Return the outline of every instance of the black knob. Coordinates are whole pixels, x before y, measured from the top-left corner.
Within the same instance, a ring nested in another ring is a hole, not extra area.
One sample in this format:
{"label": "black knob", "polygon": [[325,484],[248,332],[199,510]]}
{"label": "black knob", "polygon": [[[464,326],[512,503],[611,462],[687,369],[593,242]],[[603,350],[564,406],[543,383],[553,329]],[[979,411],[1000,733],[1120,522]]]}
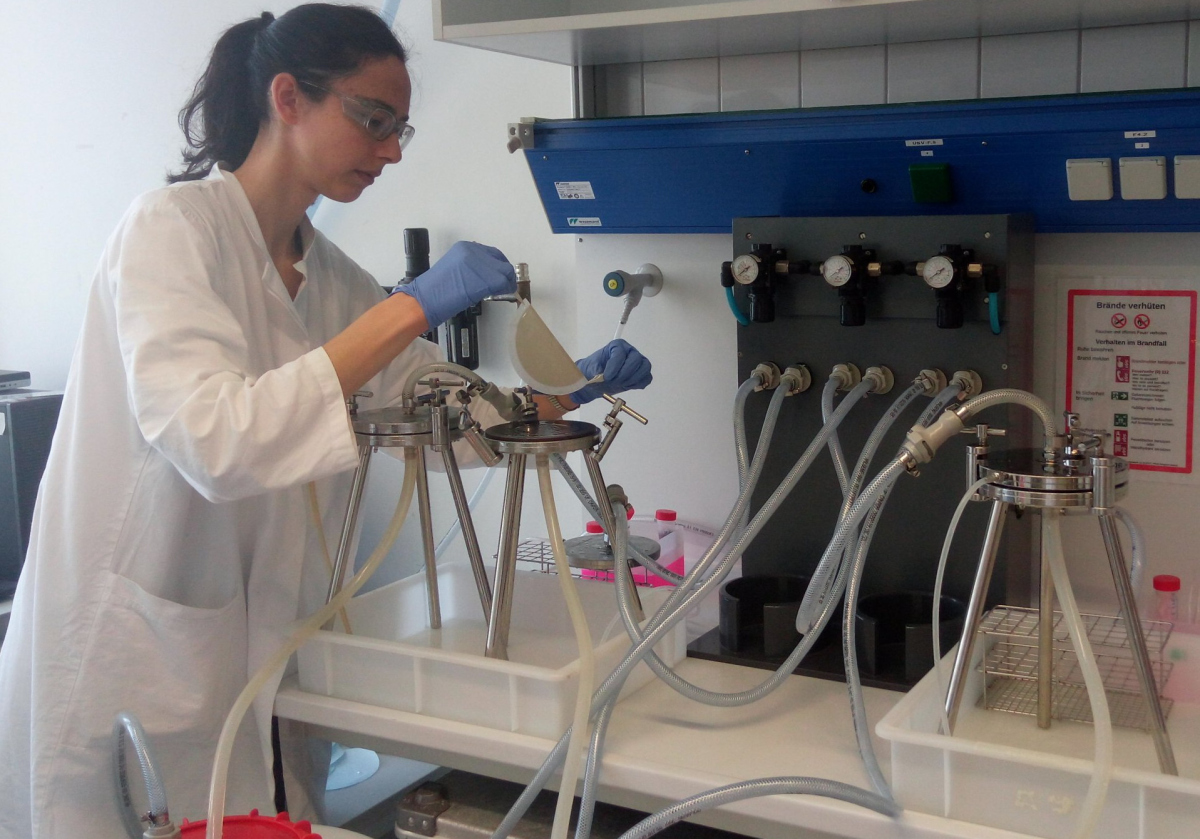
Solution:
{"label": "black knob", "polygon": [[864,298],[853,296],[845,296],[841,298],[840,315],[840,325],[845,326],[863,326],[866,321],[866,307]]}
{"label": "black knob", "polygon": [[756,291],[752,289],[749,295],[750,311],[750,318],[753,323],[765,323],[774,322],[775,316],[774,295],[767,290]]}
{"label": "black knob", "polygon": [[730,260],[722,263],[720,276],[721,286],[725,288],[734,288],[735,282],[732,273]]}
{"label": "black knob", "polygon": [[860,181],[860,187],[861,191],[867,194],[874,194],[878,189],[878,183],[873,179],[867,178]]}
{"label": "black knob", "polygon": [[957,329],[962,327],[964,323],[964,309],[961,297],[956,296],[939,297],[937,301],[936,316],[936,327],[942,329]]}

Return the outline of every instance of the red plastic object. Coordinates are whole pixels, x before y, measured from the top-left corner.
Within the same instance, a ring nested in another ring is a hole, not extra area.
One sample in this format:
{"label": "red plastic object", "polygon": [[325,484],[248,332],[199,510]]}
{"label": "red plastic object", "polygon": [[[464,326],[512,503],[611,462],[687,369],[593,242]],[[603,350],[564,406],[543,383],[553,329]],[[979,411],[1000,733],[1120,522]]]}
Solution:
{"label": "red plastic object", "polygon": [[1179,577],[1172,575],[1156,575],[1153,579],[1153,587],[1155,591],[1176,592],[1181,589],[1181,581]]}
{"label": "red plastic object", "polygon": [[677,514],[675,510],[665,509],[660,509],[656,511],[656,520],[660,521],[673,522],[677,520]]}
{"label": "red plastic object", "polygon": [[[319,835],[312,832],[309,821],[292,822],[286,812],[281,813],[275,817],[263,816],[255,809],[247,816],[226,816],[224,820],[223,839],[322,839]],[[181,826],[181,839],[205,839],[207,820],[191,822],[184,819]]]}
{"label": "red plastic object", "polygon": [[589,534],[599,534],[603,533],[603,528],[597,521],[588,521],[585,526],[586,532]]}

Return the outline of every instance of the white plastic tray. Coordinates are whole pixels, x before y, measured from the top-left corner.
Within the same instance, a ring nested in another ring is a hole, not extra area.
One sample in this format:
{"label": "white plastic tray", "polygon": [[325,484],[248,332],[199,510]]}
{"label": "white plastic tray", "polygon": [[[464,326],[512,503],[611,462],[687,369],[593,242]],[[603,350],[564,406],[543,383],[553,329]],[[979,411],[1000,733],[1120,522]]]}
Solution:
{"label": "white plastic tray", "polygon": [[[570,724],[578,683],[578,649],[556,575],[517,571],[507,662],[483,656],[486,629],[470,566],[460,562],[438,567],[443,629],[428,630],[424,575],[410,577],[355,598],[348,609],[353,636],[337,631],[320,631],[299,650],[299,685],[308,692],[492,728],[556,739]],[[630,644],[617,615],[613,584],[576,580],[595,645],[597,686],[620,661]],[[678,663],[686,654],[685,630],[682,621],[655,649],[668,664]],[[635,691],[654,677],[645,664],[639,664],[627,680],[622,696]],[[648,613],[664,601],[671,589],[638,589]]]}
{"label": "white plastic tray", "polygon": [[[983,678],[976,665],[992,639],[979,639],[954,737],[938,734],[940,697],[932,671],[877,724],[876,733],[891,743],[891,778],[897,801],[908,809],[1051,839],[1072,838],[1091,776],[1094,735],[1091,725],[1055,721],[1049,731],[1040,730],[1033,718],[977,708]],[[1176,701],[1167,723],[1180,774],[1179,778],[1159,774],[1151,737],[1141,731],[1114,729],[1116,766],[1095,839],[1165,839],[1200,835],[1200,705]],[[954,651],[943,661],[943,673],[949,674]]]}

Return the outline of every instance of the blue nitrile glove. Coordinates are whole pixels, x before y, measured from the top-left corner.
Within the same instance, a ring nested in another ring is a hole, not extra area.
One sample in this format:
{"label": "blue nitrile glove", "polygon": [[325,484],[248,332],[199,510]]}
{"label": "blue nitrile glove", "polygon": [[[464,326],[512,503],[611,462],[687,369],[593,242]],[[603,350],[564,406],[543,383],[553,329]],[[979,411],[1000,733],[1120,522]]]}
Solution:
{"label": "blue nitrile glove", "polygon": [[622,339],[616,339],[585,358],[577,361],[577,365],[586,378],[590,379],[602,373],[605,380],[587,386],[571,394],[570,398],[578,405],[583,405],[606,394],[612,395],[629,390],[646,388],[652,381],[651,362],[630,344]]}
{"label": "blue nitrile glove", "polygon": [[430,329],[435,328],[454,315],[492,295],[514,293],[516,289],[515,269],[498,249],[473,242],[460,241],[454,244],[441,259],[410,283],[397,286],[392,293],[408,294],[415,299],[425,314]]}

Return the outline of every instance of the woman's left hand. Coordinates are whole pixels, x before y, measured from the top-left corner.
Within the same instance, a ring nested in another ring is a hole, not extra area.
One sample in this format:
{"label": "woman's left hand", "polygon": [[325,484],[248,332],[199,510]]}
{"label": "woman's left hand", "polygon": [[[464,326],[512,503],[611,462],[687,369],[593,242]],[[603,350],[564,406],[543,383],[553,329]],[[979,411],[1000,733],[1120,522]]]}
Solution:
{"label": "woman's left hand", "polygon": [[577,365],[586,378],[591,379],[603,373],[603,381],[588,385],[571,394],[570,398],[578,405],[583,405],[606,394],[612,395],[626,391],[646,388],[652,381],[651,362],[634,347],[622,339],[616,339],[585,358],[577,361]]}

